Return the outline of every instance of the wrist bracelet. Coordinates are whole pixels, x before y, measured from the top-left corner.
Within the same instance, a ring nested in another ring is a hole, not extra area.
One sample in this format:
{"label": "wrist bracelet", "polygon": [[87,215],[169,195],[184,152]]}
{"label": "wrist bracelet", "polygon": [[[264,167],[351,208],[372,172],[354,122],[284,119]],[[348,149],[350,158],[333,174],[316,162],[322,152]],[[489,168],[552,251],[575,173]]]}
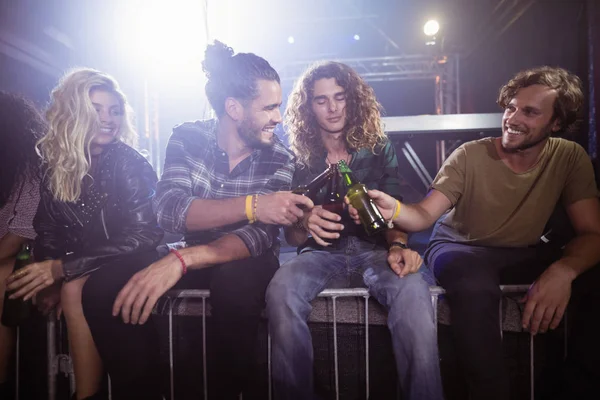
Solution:
{"label": "wrist bracelet", "polygon": [[170,253],[171,253],[175,254],[180,261],[182,266],[182,272],[184,276],[187,272],[187,266],[182,256],[177,249],[170,249]]}
{"label": "wrist bracelet", "polygon": [[404,249],[408,249],[407,243],[406,245],[405,243],[398,241],[394,241],[389,245],[389,249],[393,248],[394,247],[398,247]]}
{"label": "wrist bracelet", "polygon": [[400,212],[400,211],[402,204],[399,200],[396,200],[396,204],[395,211],[393,214],[392,219],[391,217],[391,222],[397,218]]}
{"label": "wrist bracelet", "polygon": [[251,195],[247,195],[245,201],[245,210],[246,218],[248,219],[249,223],[253,223],[254,222],[253,215],[253,196]]}
{"label": "wrist bracelet", "polygon": [[253,197],[253,208],[252,217],[253,221],[251,222],[257,222],[258,220],[257,208],[258,204],[258,194],[255,194]]}

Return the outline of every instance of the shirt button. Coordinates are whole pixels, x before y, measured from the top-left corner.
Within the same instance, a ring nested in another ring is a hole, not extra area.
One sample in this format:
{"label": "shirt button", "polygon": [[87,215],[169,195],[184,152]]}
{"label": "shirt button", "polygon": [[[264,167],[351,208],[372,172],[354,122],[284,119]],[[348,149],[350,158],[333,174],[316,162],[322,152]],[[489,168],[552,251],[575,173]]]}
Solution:
{"label": "shirt button", "polygon": [[221,184],[220,187],[223,188],[224,186],[224,184]]}
{"label": "shirt button", "polygon": [[226,156],[226,153],[224,152],[223,151],[222,156]]}

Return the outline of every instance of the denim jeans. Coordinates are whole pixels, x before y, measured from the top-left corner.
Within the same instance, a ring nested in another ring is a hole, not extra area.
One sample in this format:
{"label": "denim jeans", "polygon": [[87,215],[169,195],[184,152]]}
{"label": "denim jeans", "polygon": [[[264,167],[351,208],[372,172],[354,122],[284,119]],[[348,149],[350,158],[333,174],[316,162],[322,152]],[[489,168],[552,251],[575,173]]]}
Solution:
{"label": "denim jeans", "polygon": [[387,260],[387,250],[354,237],[343,238],[336,250],[307,250],[282,265],[267,288],[267,313],[272,343],[272,366],[275,400],[292,399],[306,400],[313,398],[313,347],[307,319],[311,311],[311,301],[323,290],[339,279],[356,274],[360,275],[371,295],[388,310],[388,326],[391,333],[399,380],[406,400],[443,399],[437,344],[437,337],[433,319],[433,311],[428,286],[419,273],[400,278],[390,269]]}

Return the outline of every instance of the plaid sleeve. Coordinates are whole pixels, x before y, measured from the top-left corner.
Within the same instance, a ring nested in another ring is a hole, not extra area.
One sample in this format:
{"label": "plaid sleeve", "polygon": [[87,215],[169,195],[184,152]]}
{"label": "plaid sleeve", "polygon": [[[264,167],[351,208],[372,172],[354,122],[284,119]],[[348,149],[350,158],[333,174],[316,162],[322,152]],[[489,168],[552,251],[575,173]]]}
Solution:
{"label": "plaid sleeve", "polygon": [[275,239],[279,233],[279,227],[274,225],[268,225],[260,223],[248,224],[231,232],[233,234],[239,237],[244,242],[252,257],[256,257],[259,256],[272,247]]}
{"label": "plaid sleeve", "polygon": [[186,233],[186,216],[189,208],[192,202],[196,197],[192,194],[192,181],[190,167],[188,163],[189,158],[183,141],[174,135],[172,135],[167,146],[164,169],[161,179],[158,183],[156,194],[153,200],[153,205],[157,218],[158,223],[164,230],[175,233]]}
{"label": "plaid sleeve", "polygon": [[[275,240],[279,234],[279,226],[257,223],[255,224],[248,224],[232,232],[239,237],[246,245],[252,257],[259,256],[272,247]],[[266,194],[279,191],[290,190],[293,175],[296,168],[292,159],[277,170],[261,192],[261,194]]]}
{"label": "plaid sleeve", "polygon": [[294,175],[295,169],[295,165],[294,160],[289,160],[291,161],[287,162],[273,174],[273,177],[268,181],[263,190],[260,194],[266,194],[274,192],[291,190],[292,186],[292,180]]}
{"label": "plaid sleeve", "polygon": [[40,199],[39,182],[35,180],[32,182],[26,181],[22,186],[20,193],[15,205],[14,212],[14,217],[10,221],[8,227],[8,231],[18,236],[28,239],[34,239],[36,235],[33,226],[33,220],[37,210]]}

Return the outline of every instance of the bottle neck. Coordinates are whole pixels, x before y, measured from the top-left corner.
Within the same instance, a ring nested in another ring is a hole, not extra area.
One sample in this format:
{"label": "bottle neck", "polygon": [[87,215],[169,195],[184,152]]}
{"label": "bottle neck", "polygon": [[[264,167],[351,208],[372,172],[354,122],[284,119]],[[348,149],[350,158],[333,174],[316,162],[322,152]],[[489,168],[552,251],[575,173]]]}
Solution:
{"label": "bottle neck", "polygon": [[319,175],[308,184],[306,186],[306,190],[313,192],[318,190],[325,185],[327,180],[330,178],[332,172],[331,168],[329,168]]}
{"label": "bottle neck", "polygon": [[358,182],[351,172],[345,172],[343,173],[342,174],[342,178],[344,182],[347,187],[350,187],[354,185]]}
{"label": "bottle neck", "polygon": [[16,258],[19,260],[27,260],[30,258],[31,252],[31,247],[29,243],[26,243],[22,245],[21,249],[17,255]]}

